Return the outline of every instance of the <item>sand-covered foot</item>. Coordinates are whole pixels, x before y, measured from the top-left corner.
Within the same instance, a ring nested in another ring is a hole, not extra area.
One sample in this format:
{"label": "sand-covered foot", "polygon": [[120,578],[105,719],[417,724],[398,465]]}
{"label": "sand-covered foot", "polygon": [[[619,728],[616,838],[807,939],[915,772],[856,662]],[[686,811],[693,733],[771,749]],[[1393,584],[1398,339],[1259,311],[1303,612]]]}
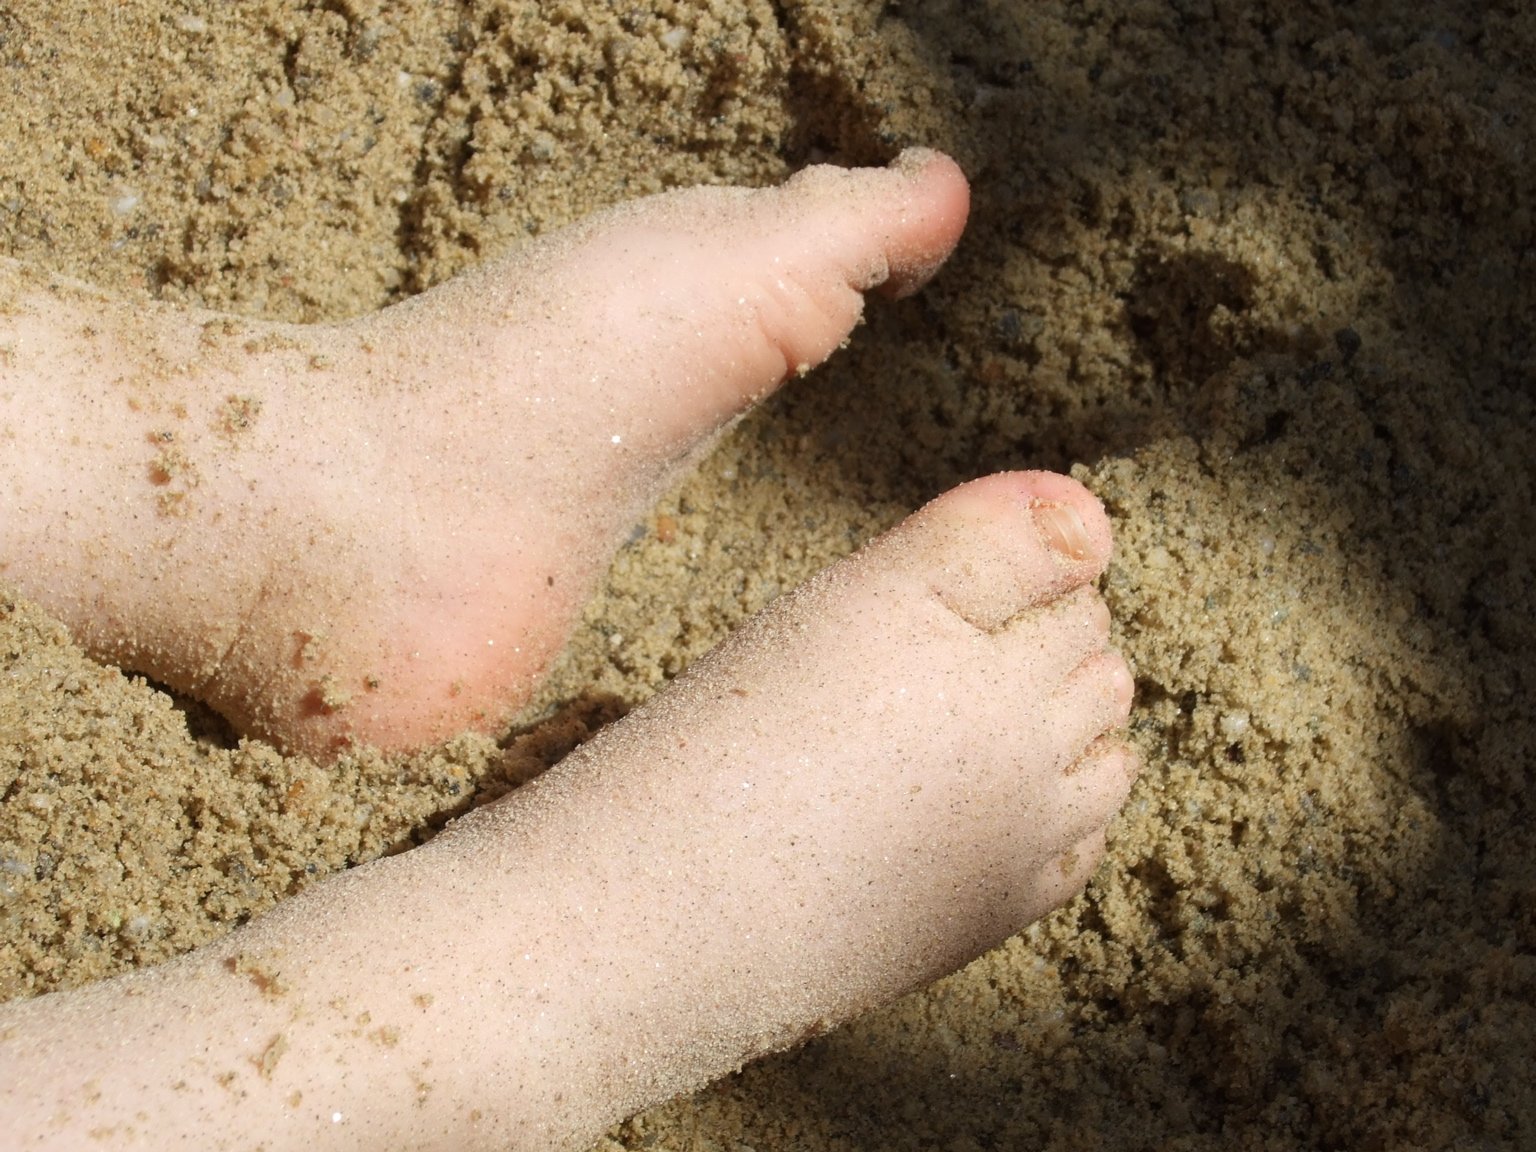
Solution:
{"label": "sand-covered foot", "polygon": [[614,1121],[958,968],[1078,890],[1100,857],[1105,827],[1128,791],[1135,761],[1116,735],[1131,702],[1131,675],[1109,644],[1106,606],[1089,585],[1109,556],[1109,528],[1095,500],[1072,480],[1041,474],[1005,474],[966,484],[768,609],[650,702],[510,797],[462,820],[425,847],[324,882],[216,946],[157,971],[0,1013],[0,1108],[14,1117],[16,1138],[66,1143],[70,1132],[104,1131],[103,1148],[139,1134],[157,1148],[220,1147],[227,1132],[268,1148],[580,1149]]}
{"label": "sand-covered foot", "polygon": [[952,249],[967,215],[967,185],[952,161],[932,152],[908,152],[887,170],[810,169],[776,190],[694,189],[630,204],[524,248],[397,307],[344,324],[306,327],[123,304],[10,263],[0,266],[0,581],[52,610],[93,652],[209,702],[244,732],[318,755],[358,740],[389,748],[419,746],[469,727],[492,728],[528,697],[624,532],[726,424],[792,373],[820,362],[849,335],[868,289],[902,292],[917,287]]}

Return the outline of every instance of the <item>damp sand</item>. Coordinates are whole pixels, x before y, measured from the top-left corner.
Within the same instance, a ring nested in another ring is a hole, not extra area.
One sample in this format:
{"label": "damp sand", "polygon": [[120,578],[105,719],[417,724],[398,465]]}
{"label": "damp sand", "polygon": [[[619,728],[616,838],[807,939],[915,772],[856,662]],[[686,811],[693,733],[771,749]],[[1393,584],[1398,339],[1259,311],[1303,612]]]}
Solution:
{"label": "damp sand", "polygon": [[1119,551],[1104,584],[1139,684],[1133,733],[1147,764],[1088,893],[950,980],[611,1132],[615,1145],[663,1149],[1521,1147],[1536,1139],[1536,855],[1530,850],[1536,501],[1532,492],[1536,19],[1517,4],[1052,3],[776,4],[299,3],[54,5],[25,0],[0,11],[0,251],[114,291],[288,320],[331,319],[374,309],[606,203],[695,182],[770,183],[806,162],[880,163],[913,142],[957,155],[975,184],[972,228],[940,279],[911,301],[875,304],[849,350],[763,407],[636,529],[541,699],[501,744],[472,736],[403,763],[361,754],[329,770],[228,738],[217,719],[83,656],[56,624],[22,602],[0,602],[0,997],[30,996],[161,960],[214,938],[322,875],[425,839],[452,814],[504,792],[649,694],[765,602],[951,484],[994,468],[1072,468],[1112,509]]}

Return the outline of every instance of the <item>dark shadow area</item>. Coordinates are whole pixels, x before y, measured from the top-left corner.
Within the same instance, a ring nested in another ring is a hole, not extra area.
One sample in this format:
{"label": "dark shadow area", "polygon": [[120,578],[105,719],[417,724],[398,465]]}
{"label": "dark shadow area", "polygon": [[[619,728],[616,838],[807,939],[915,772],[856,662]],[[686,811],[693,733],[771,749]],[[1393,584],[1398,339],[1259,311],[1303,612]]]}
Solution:
{"label": "dark shadow area", "polygon": [[150,686],[163,693],[170,701],[172,705],[185,719],[188,735],[197,743],[216,749],[229,750],[238,747],[240,738],[225,717],[202,702],[186,696],[152,678],[143,677]]}
{"label": "dark shadow area", "polygon": [[1250,270],[1239,264],[1210,253],[1174,254],[1140,260],[1131,289],[1124,296],[1126,321],[1139,350],[1156,378],[1169,381],[1202,381],[1241,357],[1248,356],[1266,346],[1283,347],[1279,332],[1245,333],[1239,326],[1254,301],[1255,277]]}
{"label": "dark shadow area", "polygon": [[[1529,1062],[1536,870],[1529,854],[1532,677],[1525,666],[1536,602],[1532,460],[1536,262],[1530,189],[1536,186],[1536,28],[1520,4],[1214,4],[1180,1],[1120,9],[965,2],[887,8],[915,62],[907,83],[952,113],[939,139],[917,137],[899,104],[871,105],[860,76],[806,85],[798,158],[886,159],[907,142],[951,148],[973,177],[973,222],[954,259],[917,299],[874,306],[848,355],[784,395],[774,416],[807,433],[806,476],[830,462],[841,482],[910,506],[962,480],[1002,468],[1092,465],[1167,439],[1192,439],[1216,481],[1284,510],[1326,491],[1348,575],[1334,594],[1370,613],[1374,601],[1409,605],[1389,622],[1417,666],[1359,663],[1354,674],[1378,686],[1392,742],[1374,753],[1385,795],[1420,796],[1433,822],[1418,857],[1390,855],[1349,811],[1318,811],[1341,845],[1336,861],[1306,862],[1294,892],[1273,892],[1269,947],[1234,959],[1191,953],[1208,978],[1177,995],[1079,980],[1074,993],[1089,1022],[1061,1050],[1072,1070],[1013,1071],[959,1085],[940,1019],[906,1027],[904,1047],[881,1060],[833,1038],[744,1075],[746,1099],[791,1098],[812,1107],[841,1146],[875,1149],[921,1130],[924,1147],[1002,1147],[1023,1128],[1051,1147],[1229,1146],[1278,1139],[1287,1147],[1524,1146],[1536,1122],[1536,1107],[1517,1070]],[[1189,882],[1145,858],[1119,883],[1176,949],[1233,915],[1220,899],[1195,907]],[[1241,740],[1213,753],[1183,750],[1171,729],[1162,755],[1202,773],[1244,770]],[[1169,687],[1185,714],[1217,697],[1186,683]],[[1090,900],[1078,928],[1093,942],[1114,935]],[[1237,855],[1258,849],[1251,824],[1233,821]],[[1133,965],[1157,966],[1145,942],[1128,942]],[[1385,813],[1378,826],[1398,830],[1408,817]],[[1326,763],[1328,734],[1307,755]],[[1115,1099],[1122,1114],[1095,1119]]]}

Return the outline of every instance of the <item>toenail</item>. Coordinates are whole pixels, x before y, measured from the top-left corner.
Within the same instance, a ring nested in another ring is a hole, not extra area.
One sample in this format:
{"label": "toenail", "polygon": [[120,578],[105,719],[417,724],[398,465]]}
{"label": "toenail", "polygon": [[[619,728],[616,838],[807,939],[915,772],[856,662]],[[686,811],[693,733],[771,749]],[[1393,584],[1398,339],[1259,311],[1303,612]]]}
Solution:
{"label": "toenail", "polygon": [[1046,542],[1051,548],[1073,561],[1083,561],[1091,555],[1091,543],[1085,526],[1078,512],[1072,506],[1063,504],[1043,503],[1035,506],[1033,512],[1036,523]]}

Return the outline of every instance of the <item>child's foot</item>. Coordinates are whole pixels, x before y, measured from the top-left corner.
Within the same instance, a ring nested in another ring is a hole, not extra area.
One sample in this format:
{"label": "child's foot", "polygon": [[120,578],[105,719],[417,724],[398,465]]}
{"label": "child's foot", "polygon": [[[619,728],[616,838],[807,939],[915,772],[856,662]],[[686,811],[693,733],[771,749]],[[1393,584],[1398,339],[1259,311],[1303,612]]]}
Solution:
{"label": "child's foot", "polygon": [[28,1137],[61,1122],[123,1138],[143,1115],[156,1147],[217,1146],[229,1130],[272,1148],[585,1148],[607,1124],[961,966],[1079,889],[1099,859],[1105,826],[1127,793],[1135,762],[1113,732],[1127,717],[1132,678],[1108,642],[1106,606],[1088,585],[1108,560],[1109,528],[1095,500],[1073,481],[1043,474],[1003,474],[967,484],[769,608],[655,698],[509,798],[464,819],[424,848],[326,881],[218,945],[157,971],[12,1008],[0,1021],[0,1106]]}
{"label": "child's foot", "polygon": [[419,746],[468,727],[490,728],[526,700],[625,531],[728,422],[794,372],[824,360],[858,321],[864,289],[911,290],[945,258],[964,224],[968,190],[956,166],[936,153],[910,152],[888,170],[811,169],[777,190],[694,189],[628,205],[516,252],[407,303],[350,323],[305,328],[121,304],[8,264],[0,274],[0,580],[53,611],[96,653],[211,703],[244,732],[314,754],[356,739],[388,748]]}

